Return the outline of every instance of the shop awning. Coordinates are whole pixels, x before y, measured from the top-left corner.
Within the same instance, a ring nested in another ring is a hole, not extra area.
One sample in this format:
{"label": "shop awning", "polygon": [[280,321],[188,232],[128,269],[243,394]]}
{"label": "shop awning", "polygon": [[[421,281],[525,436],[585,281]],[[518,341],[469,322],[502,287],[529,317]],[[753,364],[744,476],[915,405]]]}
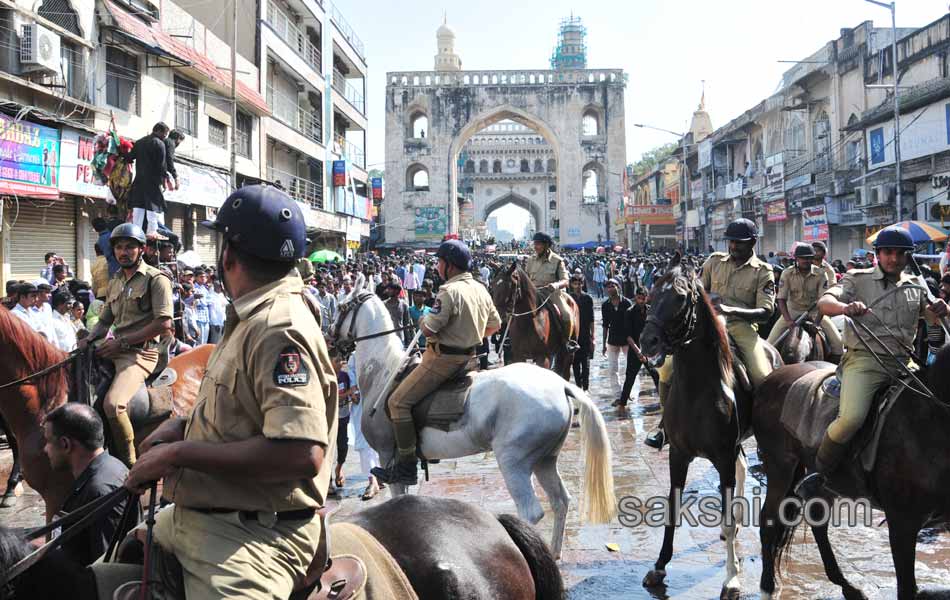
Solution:
{"label": "shop awning", "polygon": [[[197,50],[178,40],[162,30],[159,23],[150,24],[136,17],[109,0],[103,0],[102,4],[106,7],[109,19],[102,24],[111,28],[128,42],[141,46],[152,54],[179,63],[182,69],[191,71],[221,92],[230,93],[230,75],[216,66],[212,60]],[[238,80],[236,92],[240,103],[259,115],[269,115],[270,111],[264,99],[259,92]]]}

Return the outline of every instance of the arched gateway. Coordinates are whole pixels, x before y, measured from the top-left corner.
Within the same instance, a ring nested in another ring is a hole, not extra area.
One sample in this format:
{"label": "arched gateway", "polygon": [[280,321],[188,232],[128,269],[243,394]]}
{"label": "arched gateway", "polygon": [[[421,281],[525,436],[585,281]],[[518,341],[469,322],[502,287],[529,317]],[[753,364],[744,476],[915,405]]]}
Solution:
{"label": "arched gateway", "polygon": [[[454,50],[454,33],[444,24],[438,31],[439,48],[434,72],[388,72],[386,96],[386,158],[387,194],[381,211],[385,243],[430,245],[466,226],[464,211],[469,210],[476,226],[494,209],[511,202],[529,210],[538,228],[550,232],[566,246],[610,239],[622,194],[622,174],[626,164],[624,110],[625,76],[622,71],[573,68],[515,71],[463,71]],[[517,123],[535,133],[521,137],[518,157],[504,156],[502,152],[477,152],[465,143],[487,128],[502,122]],[[594,193],[584,182],[593,168],[599,175]],[[415,184],[409,174],[418,180],[422,171],[426,171],[426,187]]]}

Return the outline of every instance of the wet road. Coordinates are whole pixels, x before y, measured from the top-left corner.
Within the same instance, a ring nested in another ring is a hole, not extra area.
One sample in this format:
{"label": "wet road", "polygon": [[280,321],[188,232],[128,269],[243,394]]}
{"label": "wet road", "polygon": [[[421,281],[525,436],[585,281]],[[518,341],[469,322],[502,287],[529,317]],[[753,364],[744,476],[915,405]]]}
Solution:
{"label": "wet road", "polygon": [[[582,525],[577,507],[582,471],[577,430],[572,431],[561,454],[560,470],[573,497],[561,566],[572,599],[718,598],[724,575],[725,550],[717,528],[683,525],[676,534],[673,559],[667,567],[666,588],[647,591],[641,586],[642,577],[651,569],[662,543],[663,529],[642,525],[628,529],[616,521],[608,525]],[[668,451],[658,452],[641,443],[659,420],[659,407],[652,380],[642,373],[626,415],[618,415],[606,386],[606,359],[599,355],[592,362],[592,395],[605,416],[614,454],[614,471],[617,497],[634,496],[643,499],[668,494]],[[872,599],[896,598],[895,581],[883,513],[873,513],[873,527],[833,528],[829,534],[845,577]],[[495,512],[515,513],[515,506],[508,495],[493,456],[481,455],[431,466],[431,481],[418,486],[418,494],[445,496],[470,501]],[[781,591],[781,598],[841,598],[839,588],[827,581],[810,531],[799,527],[790,550]],[[950,599],[950,533],[926,529],[919,537],[917,549],[917,578],[924,597]],[[744,528],[739,531],[737,549],[740,557],[743,598],[758,598],[758,582],[761,569],[757,528]],[[15,527],[29,527],[42,523],[43,516],[39,498],[27,487],[17,508],[0,510],[0,524]],[[348,479],[342,494],[342,515],[361,510],[369,505],[358,498],[365,486],[356,452],[351,451],[345,469]],[[696,459],[690,467],[686,494],[717,495],[718,477],[708,460]],[[764,501],[765,481],[759,481],[754,439],[745,444],[751,468],[744,492],[751,499],[757,490]],[[547,514],[538,527],[549,540],[552,520],[542,489],[536,487]],[[8,452],[0,450],[0,476],[5,483],[10,461]],[[608,550],[607,543],[616,544],[620,552]],[[385,492],[370,503],[385,501]]]}

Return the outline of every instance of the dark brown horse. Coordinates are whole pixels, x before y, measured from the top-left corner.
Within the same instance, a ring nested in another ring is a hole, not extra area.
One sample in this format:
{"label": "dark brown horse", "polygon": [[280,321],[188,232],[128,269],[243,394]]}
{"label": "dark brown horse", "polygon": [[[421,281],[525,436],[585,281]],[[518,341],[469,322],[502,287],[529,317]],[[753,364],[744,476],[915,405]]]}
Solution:
{"label": "dark brown horse", "polygon": [[[722,533],[727,547],[726,575],[721,594],[721,598],[738,599],[740,587],[735,546],[736,524],[726,513],[736,489],[743,490],[746,464],[739,445],[746,432],[751,396],[734,382],[733,364],[726,331],[716,315],[691,263],[682,263],[678,252],[667,266],[666,273],[655,282],[646,326],[641,335],[641,349],[647,357],[673,354],[674,370],[670,389],[663,408],[664,429],[669,442],[670,506],[680,505],[690,463],[698,455],[712,462],[720,477],[723,517]],[[665,567],[672,558],[675,524],[671,519],[677,515],[668,514],[662,548],[653,569],[643,578],[644,587],[660,586],[666,575]]]}
{"label": "dark brown horse", "polygon": [[[66,401],[69,387],[68,368],[57,368],[44,375],[15,386],[0,389],[0,412],[16,441],[14,461],[22,466],[22,473],[27,483],[44,498],[49,519],[60,508],[73,483],[71,473],[53,471],[43,448],[45,444],[42,423],[46,414]],[[8,310],[0,308],[0,345],[4,350],[3,360],[0,360],[0,385],[20,379],[63,361],[68,355],[53,346]],[[177,380],[165,393],[172,397],[164,399],[176,415],[187,415],[194,403],[212,346],[203,346],[174,358],[168,365],[177,372]],[[149,430],[136,431],[136,440],[142,440],[158,423],[153,423]],[[8,488],[6,494],[14,492]]]}
{"label": "dark brown horse", "polygon": [[[463,598],[473,600],[562,600],[564,596],[563,580],[549,548],[531,526],[516,517],[505,515],[495,516],[476,506],[455,500],[405,495],[368,509],[346,519],[370,533],[393,557],[420,600],[439,600]],[[106,596],[97,589],[93,568],[82,568],[60,555],[51,554],[38,562],[15,581],[15,594],[19,599],[68,598],[72,600],[94,600]],[[9,531],[0,529],[0,574],[32,550]],[[124,568],[95,564],[95,572]],[[367,592],[366,600],[387,600],[372,594]],[[365,591],[372,592],[372,582]]]}
{"label": "dark brown horse", "polygon": [[[876,462],[869,474],[856,475],[851,468],[841,468],[828,480],[828,486],[851,498],[866,496],[858,487],[873,491],[873,502],[885,512],[892,556],[896,572],[898,599],[907,600],[916,597],[915,554],[917,536],[922,528],[950,520],[950,440],[947,436],[950,424],[950,347],[945,345],[938,353],[934,363],[922,374],[935,400],[905,389],[893,405],[881,434]],[[805,363],[783,367],[773,372],[761,385],[756,393],[752,420],[760,456],[767,479],[767,495],[760,514],[760,537],[762,545],[762,571],[760,586],[763,598],[771,597],[775,590],[775,575],[794,531],[776,517],[784,499],[793,497],[793,488],[809,468],[814,468],[814,457],[779,421],[789,387],[802,376],[828,363]],[[837,563],[825,526],[812,528],[828,579],[839,586],[847,599],[864,599],[864,594],[845,579]],[[785,523],[792,522],[798,512],[796,503],[785,503]]]}
{"label": "dark brown horse", "polygon": [[539,306],[537,289],[526,272],[514,261],[509,269],[501,271],[492,283],[492,298],[503,322],[507,321],[507,336],[511,339],[512,362],[523,362],[529,358],[544,368],[553,368],[564,380],[569,380],[570,376],[573,353],[567,351],[565,335],[576,340],[580,319],[578,306],[563,289],[560,293],[565,295],[571,311],[571,325],[565,332],[553,322],[553,313],[543,306]]}

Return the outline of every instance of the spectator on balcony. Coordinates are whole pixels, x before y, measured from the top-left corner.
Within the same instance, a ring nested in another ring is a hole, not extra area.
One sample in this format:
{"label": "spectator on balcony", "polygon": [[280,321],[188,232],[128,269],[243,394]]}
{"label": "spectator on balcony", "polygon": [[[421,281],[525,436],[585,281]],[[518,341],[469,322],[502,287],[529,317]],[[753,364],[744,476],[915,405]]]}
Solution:
{"label": "spectator on balcony", "polygon": [[183,140],[185,136],[182,132],[176,129],[171,131],[168,136],[164,141],[166,154],[165,157],[166,168],[165,189],[168,191],[179,189],[179,178],[175,164],[175,152],[177,148]]}

